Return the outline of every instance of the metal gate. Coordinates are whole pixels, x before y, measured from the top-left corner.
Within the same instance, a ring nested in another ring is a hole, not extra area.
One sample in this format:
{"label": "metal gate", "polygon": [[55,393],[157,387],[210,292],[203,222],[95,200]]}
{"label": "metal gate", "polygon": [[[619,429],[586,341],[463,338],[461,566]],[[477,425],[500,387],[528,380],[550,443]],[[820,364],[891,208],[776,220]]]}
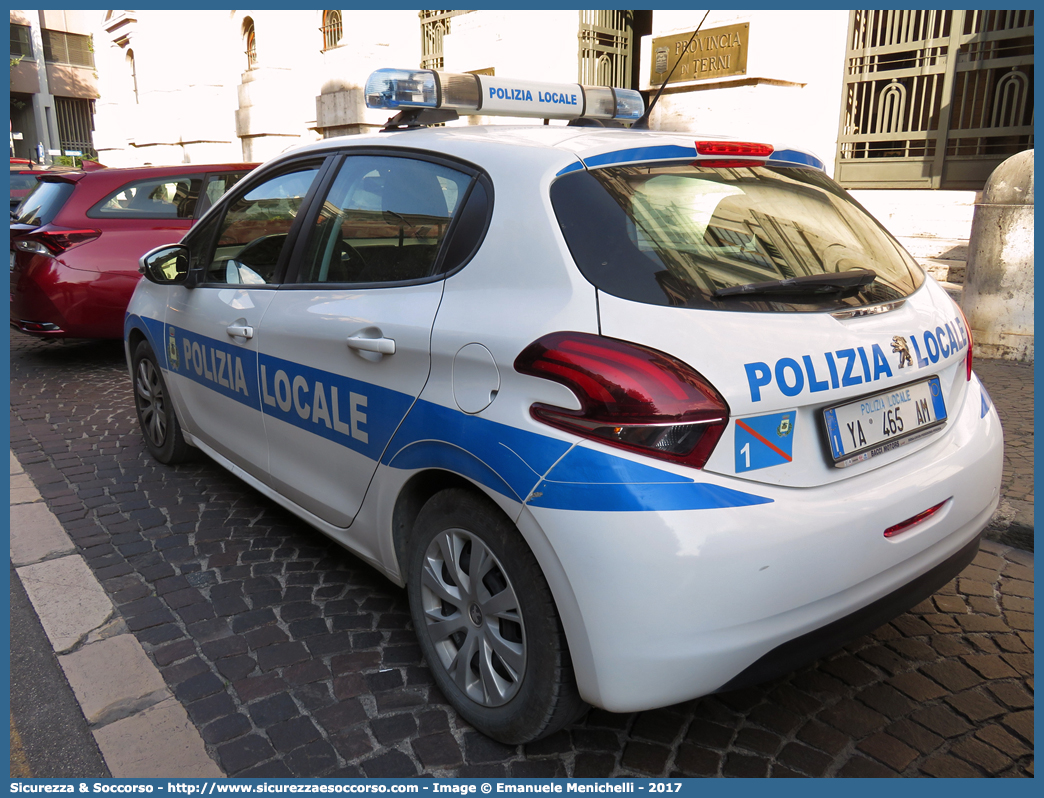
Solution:
{"label": "metal gate", "polygon": [[464,10],[422,10],[418,13],[421,20],[422,48],[421,68],[428,69],[442,69],[444,65],[443,37],[450,32],[450,21],[452,17],[471,12]]}
{"label": "metal gate", "polygon": [[581,10],[579,24],[579,83],[586,85],[611,86],[631,89],[631,72],[633,11]]}
{"label": "metal gate", "polygon": [[93,119],[93,100],[80,99],[55,96],[53,100],[58,128],[61,149],[64,155],[67,151],[79,151],[84,158],[95,158],[96,154],[93,145],[92,132],[94,128]]}
{"label": "metal gate", "polygon": [[994,168],[1011,155],[1033,147],[1033,11],[862,10],[850,13],[836,171],[837,180],[849,188],[908,188],[981,189]]}

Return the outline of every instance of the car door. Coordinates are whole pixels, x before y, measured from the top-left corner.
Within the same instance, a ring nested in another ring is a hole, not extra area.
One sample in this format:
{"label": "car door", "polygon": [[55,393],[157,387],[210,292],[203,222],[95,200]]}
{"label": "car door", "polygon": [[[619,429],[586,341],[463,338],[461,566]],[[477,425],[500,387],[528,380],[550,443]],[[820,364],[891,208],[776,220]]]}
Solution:
{"label": "car door", "polygon": [[259,377],[271,457],[272,482],[280,492],[325,521],[341,528],[351,525],[386,445],[424,386],[429,374],[430,333],[444,287],[438,272],[446,260],[442,251],[455,214],[474,178],[474,172],[459,165],[375,150],[345,156],[306,238],[297,243],[294,278],[273,298],[259,338]]}
{"label": "car door", "polygon": [[[190,229],[195,220],[193,206],[204,182],[205,174],[168,174],[158,167],[155,174],[129,181],[111,191],[85,211],[90,224],[100,231],[99,246],[83,247],[76,261],[76,268],[96,272],[91,292],[92,312],[96,318],[112,319],[118,330],[130,297],[141,276],[138,270],[138,257],[157,246],[180,240]],[[192,198],[192,202],[174,202],[175,198]],[[89,185],[93,175],[88,174],[82,185]],[[93,172],[103,178],[107,175]]]}
{"label": "car door", "polygon": [[186,429],[208,448],[259,479],[268,479],[268,447],[263,422],[257,358],[257,331],[277,291],[301,218],[322,165],[322,159],[295,163],[246,186],[225,204],[224,211],[210,217],[186,239],[193,267],[202,273],[202,282],[194,288],[173,288],[167,311],[166,348],[170,380]]}

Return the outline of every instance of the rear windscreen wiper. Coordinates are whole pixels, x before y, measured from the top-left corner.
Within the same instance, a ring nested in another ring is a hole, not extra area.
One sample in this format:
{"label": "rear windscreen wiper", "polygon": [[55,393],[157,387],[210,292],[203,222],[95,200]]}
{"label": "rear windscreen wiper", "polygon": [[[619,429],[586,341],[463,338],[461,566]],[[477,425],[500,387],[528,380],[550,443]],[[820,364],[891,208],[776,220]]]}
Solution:
{"label": "rear windscreen wiper", "polygon": [[840,293],[857,290],[873,282],[877,277],[877,272],[867,269],[858,269],[841,272],[806,275],[792,278],[726,287],[714,291],[711,296],[717,298],[758,294],[815,294]]}

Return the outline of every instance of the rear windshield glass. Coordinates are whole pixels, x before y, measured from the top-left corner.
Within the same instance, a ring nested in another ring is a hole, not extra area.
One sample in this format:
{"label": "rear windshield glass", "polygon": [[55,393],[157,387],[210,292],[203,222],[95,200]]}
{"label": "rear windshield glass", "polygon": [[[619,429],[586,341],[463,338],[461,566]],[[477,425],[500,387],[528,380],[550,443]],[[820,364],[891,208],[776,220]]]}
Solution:
{"label": "rear windshield glass", "polygon": [[[711,168],[679,163],[615,167],[569,173],[551,185],[551,200],[571,254],[585,277],[596,287],[616,296],[649,304],[754,311],[810,311],[874,304],[909,296],[923,281],[923,271],[866,211],[829,178],[816,170],[774,166]],[[853,285],[835,274],[846,272],[861,275],[865,285]],[[736,294],[723,289],[755,285],[759,288]],[[806,278],[796,285],[779,283],[794,278]]]}
{"label": "rear windshield glass", "polygon": [[50,223],[57,215],[75,188],[73,183],[61,181],[40,181],[32,193],[23,200],[17,211],[18,215],[12,221],[16,223],[33,225],[38,226]]}
{"label": "rear windshield glass", "polygon": [[27,174],[11,173],[10,178],[10,186],[12,190],[23,190],[33,188],[36,184],[37,180],[37,176],[32,174]]}

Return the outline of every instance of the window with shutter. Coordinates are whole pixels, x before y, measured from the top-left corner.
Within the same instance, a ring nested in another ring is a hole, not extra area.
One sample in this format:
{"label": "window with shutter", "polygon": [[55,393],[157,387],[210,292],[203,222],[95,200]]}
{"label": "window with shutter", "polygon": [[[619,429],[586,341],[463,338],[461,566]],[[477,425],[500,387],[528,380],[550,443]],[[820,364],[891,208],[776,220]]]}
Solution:
{"label": "window with shutter", "polygon": [[55,63],[92,68],[95,66],[93,55],[93,47],[89,36],[53,30],[44,29],[42,33],[45,61]]}

